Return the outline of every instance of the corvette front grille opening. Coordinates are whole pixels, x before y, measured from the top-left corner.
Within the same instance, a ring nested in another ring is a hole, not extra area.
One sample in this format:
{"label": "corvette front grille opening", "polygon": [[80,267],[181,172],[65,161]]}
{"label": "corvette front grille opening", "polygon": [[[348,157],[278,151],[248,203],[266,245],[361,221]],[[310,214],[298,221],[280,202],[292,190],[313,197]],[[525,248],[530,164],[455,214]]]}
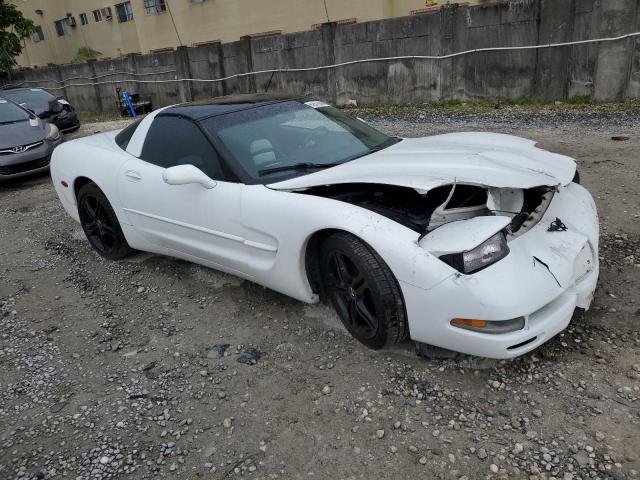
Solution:
{"label": "corvette front grille opening", "polygon": [[533,342],[537,339],[537,337],[533,337],[529,339],[517,344],[511,346],[506,349],[508,350],[515,350],[527,345]]}

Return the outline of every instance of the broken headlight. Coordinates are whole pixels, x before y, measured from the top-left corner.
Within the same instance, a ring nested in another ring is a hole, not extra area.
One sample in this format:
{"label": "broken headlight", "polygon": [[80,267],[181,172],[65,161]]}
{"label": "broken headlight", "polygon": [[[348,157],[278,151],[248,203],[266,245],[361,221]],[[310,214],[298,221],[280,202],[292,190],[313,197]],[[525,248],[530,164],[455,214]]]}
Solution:
{"label": "broken headlight", "polygon": [[464,274],[470,274],[481,270],[495,263],[508,255],[509,249],[505,236],[503,232],[498,232],[477,247],[469,251],[460,253],[443,255],[439,258],[444,262]]}
{"label": "broken headlight", "polygon": [[47,135],[47,140],[55,141],[59,139],[61,136],[61,134],[59,130],[56,125],[52,124],[48,124],[49,128],[49,132]]}

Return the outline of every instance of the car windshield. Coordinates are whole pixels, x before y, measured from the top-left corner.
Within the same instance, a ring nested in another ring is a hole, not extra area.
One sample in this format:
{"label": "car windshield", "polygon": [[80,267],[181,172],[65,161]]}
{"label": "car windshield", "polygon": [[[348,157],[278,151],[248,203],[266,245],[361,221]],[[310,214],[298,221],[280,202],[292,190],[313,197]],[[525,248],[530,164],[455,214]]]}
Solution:
{"label": "car windshield", "polygon": [[30,116],[29,113],[20,107],[13,103],[5,100],[0,99],[0,125],[15,123],[29,120]]}
{"label": "car windshield", "polygon": [[25,89],[23,90],[4,90],[0,91],[0,97],[3,97],[13,101],[19,104],[23,103],[40,102],[48,102],[56,98],[45,90],[39,89]]}
{"label": "car windshield", "polygon": [[321,102],[300,102],[294,100],[252,108],[205,119],[202,123],[203,128],[219,139],[251,178],[258,182],[271,183],[283,177],[298,176],[346,162],[390,146],[400,140],[378,131],[365,123]]}

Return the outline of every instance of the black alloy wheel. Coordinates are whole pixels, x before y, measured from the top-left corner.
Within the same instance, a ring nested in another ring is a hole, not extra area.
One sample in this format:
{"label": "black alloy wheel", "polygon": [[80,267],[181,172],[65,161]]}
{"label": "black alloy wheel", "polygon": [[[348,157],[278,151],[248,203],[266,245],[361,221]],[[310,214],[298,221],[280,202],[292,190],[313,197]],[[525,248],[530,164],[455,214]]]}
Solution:
{"label": "black alloy wheel", "polygon": [[367,245],[356,237],[347,233],[339,232],[326,239],[321,249],[321,267],[326,294],[346,328],[359,341],[370,348],[377,349],[399,342],[406,336],[407,324],[402,296],[394,276],[382,259]]}
{"label": "black alloy wheel", "polygon": [[358,338],[369,340],[375,336],[379,326],[375,303],[373,301],[372,293],[364,277],[353,262],[342,251],[334,250],[329,253],[329,289],[335,307],[340,317],[344,319],[349,325],[349,330],[356,332]]}
{"label": "black alloy wheel", "polygon": [[82,187],[78,194],[78,211],[82,227],[89,242],[98,253],[107,259],[116,260],[123,258],[130,254],[132,250],[127,243],[115,213],[103,192],[95,184],[91,183]]}

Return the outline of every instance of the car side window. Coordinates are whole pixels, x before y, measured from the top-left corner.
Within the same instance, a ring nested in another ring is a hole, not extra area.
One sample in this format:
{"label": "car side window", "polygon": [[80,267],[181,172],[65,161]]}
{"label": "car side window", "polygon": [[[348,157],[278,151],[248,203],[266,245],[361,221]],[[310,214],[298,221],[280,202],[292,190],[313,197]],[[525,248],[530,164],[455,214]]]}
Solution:
{"label": "car side window", "polygon": [[115,138],[116,143],[124,150],[126,150],[129,143],[139,124],[141,123],[142,119],[139,119],[130,124],[117,134]]}
{"label": "car side window", "polygon": [[154,120],[147,133],[142,150],[141,159],[160,167],[167,168],[179,165],[193,165],[198,168],[211,178],[217,180],[224,180],[219,156],[197,125],[191,121],[184,118],[173,116],[158,116]]}

